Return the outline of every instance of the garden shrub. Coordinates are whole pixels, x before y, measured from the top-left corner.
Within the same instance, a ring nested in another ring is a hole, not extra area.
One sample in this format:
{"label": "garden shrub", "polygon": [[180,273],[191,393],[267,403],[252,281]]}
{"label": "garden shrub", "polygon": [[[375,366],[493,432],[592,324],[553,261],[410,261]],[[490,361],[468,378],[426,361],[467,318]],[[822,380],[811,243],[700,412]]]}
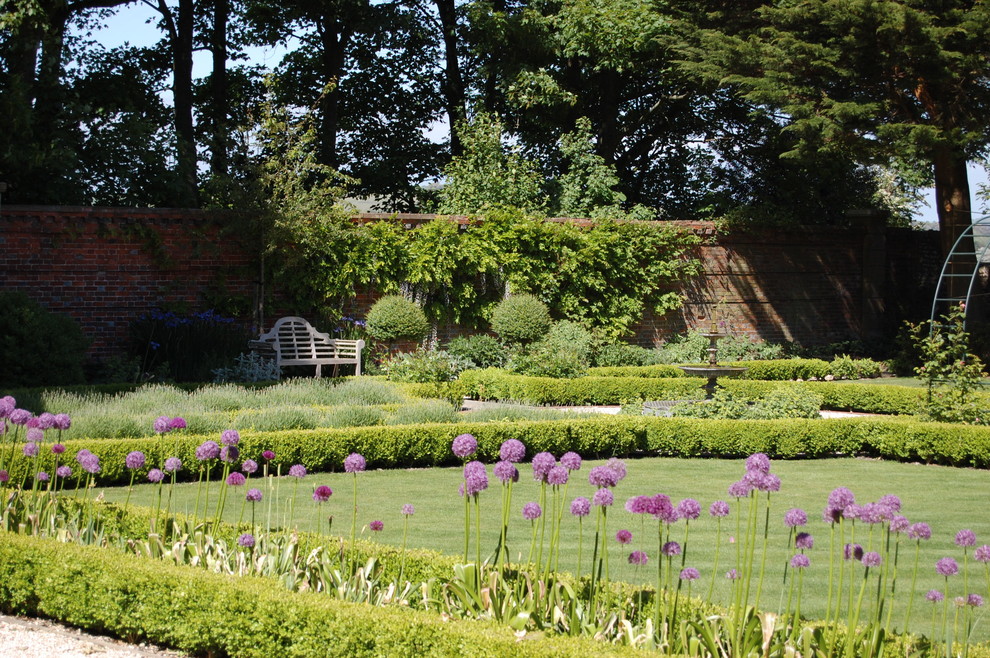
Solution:
{"label": "garden shrub", "polygon": [[459,336],[452,339],[447,346],[447,352],[453,356],[468,360],[477,368],[500,367],[504,365],[508,356],[506,348],[495,337],[485,334],[479,334],[470,336]]}
{"label": "garden shrub", "polygon": [[213,371],[229,364],[241,353],[250,337],[246,329],[231,318],[215,313],[212,309],[187,315],[180,315],[174,312],[155,309],[151,313],[141,316],[130,324],[130,354],[142,358],[141,372],[148,373],[166,364],[170,379],[179,382],[204,382],[213,381]]}
{"label": "garden shrub", "polygon": [[589,368],[587,376],[602,377],[635,377],[668,378],[686,377],[687,375],[677,366],[665,364],[653,364],[640,366],[633,365],[621,366],[606,366]]}
{"label": "garden shrub", "polygon": [[536,343],[535,348],[544,352],[563,351],[573,352],[579,360],[587,364],[590,360],[594,338],[593,334],[580,324],[572,321],[564,320],[553,324],[545,336]]}
{"label": "garden shrub", "polygon": [[417,304],[399,295],[387,295],[376,301],[367,314],[366,323],[366,332],[372,337],[382,341],[395,341],[404,339],[418,341],[424,339],[430,331],[430,325],[421,307]]}
{"label": "garden shrub", "polygon": [[394,354],[385,365],[385,370],[390,380],[401,382],[422,383],[443,382],[452,381],[457,378],[458,374],[469,367],[469,362],[461,357],[454,356],[442,350],[426,350],[421,348],[413,352]]}
{"label": "garden shrub", "polygon": [[754,399],[738,398],[724,388],[718,390],[711,400],[700,402],[689,402],[677,405],[671,409],[672,415],[679,417],[733,419],[819,418],[823,397],[805,389],[790,387],[776,389],[761,397]]}
{"label": "garden shrub", "polygon": [[356,377],[329,389],[325,404],[332,405],[342,405],[346,404],[357,405],[379,405],[400,403],[404,401],[404,397],[398,388],[384,381],[377,380],[367,377]]}
{"label": "garden shrub", "polygon": [[571,379],[584,376],[587,371],[587,362],[576,352],[568,350],[557,350],[547,344],[538,344],[534,349],[514,354],[508,364],[508,369],[512,372],[522,375],[536,377],[562,379]]}
{"label": "garden shrub", "polygon": [[546,335],[551,326],[551,320],[549,312],[545,304],[533,295],[527,294],[516,294],[508,297],[498,304],[493,311],[491,322],[492,330],[503,340],[508,343],[530,343]]}
{"label": "garden shrub", "polygon": [[83,367],[89,342],[76,321],[67,316],[51,313],[23,293],[15,291],[0,291],[0,380],[0,386],[6,388],[81,384],[85,380]]}
{"label": "garden shrub", "polygon": [[380,425],[386,420],[386,412],[381,407],[366,405],[356,405],[354,406],[339,406],[329,409],[322,418],[319,427],[326,426],[339,428],[369,426]]}
{"label": "garden shrub", "polygon": [[449,403],[441,400],[427,400],[420,402],[412,403],[400,406],[391,415],[386,418],[385,422],[390,425],[406,425],[432,423],[454,423],[459,420],[458,409]]}
{"label": "garden shrub", "polygon": [[594,367],[650,366],[659,363],[659,355],[656,351],[639,346],[622,343],[610,343],[600,347],[593,356]]}
{"label": "garden shrub", "polygon": [[282,406],[274,408],[247,411],[238,415],[233,423],[233,427],[239,430],[274,431],[282,429],[314,429],[325,425],[328,421],[326,415],[318,410],[310,407],[298,407]]}
{"label": "garden shrub", "polygon": [[268,357],[256,352],[238,354],[232,365],[213,370],[213,381],[218,383],[233,382],[255,382],[276,381],[281,378],[281,369],[273,358]]}

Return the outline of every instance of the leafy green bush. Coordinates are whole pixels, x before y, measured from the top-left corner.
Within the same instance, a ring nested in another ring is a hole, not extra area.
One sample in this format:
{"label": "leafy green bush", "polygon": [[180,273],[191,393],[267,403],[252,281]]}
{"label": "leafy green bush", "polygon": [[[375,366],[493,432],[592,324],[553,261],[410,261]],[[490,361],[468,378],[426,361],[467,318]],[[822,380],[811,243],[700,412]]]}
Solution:
{"label": "leafy green bush", "polygon": [[765,396],[755,399],[746,399],[737,397],[725,389],[719,389],[710,401],[690,402],[675,406],[671,410],[672,416],[700,418],[738,419],[819,418],[823,397],[811,391],[801,388],[790,387],[775,389]]}
{"label": "leafy green bush", "polygon": [[399,295],[389,295],[381,298],[370,308],[366,320],[366,331],[371,337],[384,341],[394,341],[404,339],[419,341],[426,337],[430,330],[430,325],[421,307],[415,303]]}
{"label": "leafy green bush", "polygon": [[527,344],[544,336],[549,331],[551,324],[551,319],[546,305],[533,295],[525,294],[517,294],[506,298],[496,306],[492,314],[491,325],[493,331],[506,342]]}
{"label": "leafy green bush", "polygon": [[732,364],[749,368],[741,377],[748,379],[772,381],[823,379],[830,373],[830,364],[826,361],[818,359],[784,359],[780,360],[760,361],[740,361]]}
{"label": "leafy green bush", "polygon": [[479,334],[470,336],[459,336],[452,339],[447,346],[447,352],[453,356],[468,360],[477,368],[500,367],[504,365],[508,356],[506,348],[495,338],[486,334]]}
{"label": "leafy green bush", "polygon": [[563,379],[570,379],[584,376],[587,371],[587,362],[583,360],[577,352],[568,350],[560,351],[547,344],[543,344],[531,350],[513,355],[508,364],[508,369],[512,372],[522,375],[537,377]]}
{"label": "leafy green bush", "polygon": [[469,367],[469,362],[460,357],[454,356],[442,350],[426,350],[419,348],[415,352],[395,354],[384,366],[389,379],[400,382],[425,383],[454,381],[459,373]]}
{"label": "leafy green bush", "polygon": [[654,350],[635,345],[623,343],[611,343],[600,347],[593,356],[593,364],[597,367],[649,366],[659,363],[659,354]]}
{"label": "leafy green bush", "polygon": [[40,386],[52,386],[78,384],[84,381],[83,365],[89,344],[77,322],[67,316],[51,313],[23,293],[15,291],[0,291],[0,375],[0,386],[6,388]]}

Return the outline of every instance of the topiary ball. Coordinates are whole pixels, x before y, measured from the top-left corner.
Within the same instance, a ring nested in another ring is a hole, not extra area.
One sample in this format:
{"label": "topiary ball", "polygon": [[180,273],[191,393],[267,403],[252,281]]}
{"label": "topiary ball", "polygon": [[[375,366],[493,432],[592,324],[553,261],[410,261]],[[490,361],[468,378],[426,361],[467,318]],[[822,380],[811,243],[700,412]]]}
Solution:
{"label": "topiary ball", "polygon": [[418,304],[398,295],[390,295],[381,298],[370,308],[366,320],[366,330],[369,335],[379,340],[386,341],[405,339],[420,341],[426,337],[430,330],[430,325],[422,309]]}
{"label": "topiary ball", "polygon": [[492,330],[508,343],[529,343],[544,336],[550,328],[552,323],[547,306],[535,296],[528,294],[519,294],[508,297],[498,304],[493,313],[491,323]]}

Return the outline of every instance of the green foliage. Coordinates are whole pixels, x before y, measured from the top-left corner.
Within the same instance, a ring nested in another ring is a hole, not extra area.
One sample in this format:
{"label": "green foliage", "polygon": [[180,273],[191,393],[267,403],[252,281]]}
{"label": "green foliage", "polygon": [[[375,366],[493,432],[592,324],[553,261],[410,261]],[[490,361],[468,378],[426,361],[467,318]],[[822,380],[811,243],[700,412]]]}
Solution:
{"label": "green foliage", "polygon": [[659,356],[656,351],[636,345],[632,345],[624,343],[609,343],[598,348],[593,357],[594,366],[598,368],[632,366],[647,366],[659,363]]}
{"label": "green foliage", "polygon": [[51,386],[77,384],[84,381],[83,367],[89,342],[76,321],[66,316],[50,313],[22,292],[0,291],[0,364],[0,386],[6,387],[27,386]]}
{"label": "green foliage", "polygon": [[453,356],[470,361],[476,368],[500,367],[505,364],[508,354],[505,346],[492,336],[485,334],[478,334],[469,336],[458,336],[450,340],[447,346],[447,352]]}
{"label": "green foliage", "polygon": [[551,344],[541,341],[528,350],[512,355],[507,366],[509,371],[521,375],[544,378],[567,379],[583,377],[587,370],[587,361],[581,358],[578,352],[571,350],[558,351],[553,349]]}
{"label": "green foliage", "polygon": [[580,361],[587,363],[590,359],[595,338],[593,334],[580,324],[572,321],[565,320],[554,323],[546,334],[537,344],[537,348],[548,350],[569,351],[574,353]]}
{"label": "green foliage", "polygon": [[515,294],[506,298],[495,307],[491,317],[492,330],[504,341],[510,343],[530,343],[541,338],[550,330],[551,320],[547,306],[534,295],[526,294]]}
{"label": "green foliage", "polygon": [[255,352],[241,354],[235,358],[234,365],[213,370],[214,381],[218,383],[233,382],[254,382],[275,381],[281,378],[281,371],[274,359]]}
{"label": "green foliage", "polygon": [[393,356],[384,367],[390,380],[401,382],[424,383],[435,383],[446,382],[455,380],[460,372],[468,367],[468,362],[462,358],[441,350],[425,350],[420,348],[410,353],[400,353]]}
{"label": "green foliage", "polygon": [[390,425],[413,425],[429,423],[454,423],[459,421],[459,410],[449,403],[441,400],[425,400],[421,402],[403,405],[386,419],[386,423]]}
{"label": "green foliage", "polygon": [[819,418],[823,397],[806,389],[789,387],[773,390],[768,395],[755,399],[746,399],[737,397],[725,389],[719,389],[711,400],[686,403],[674,406],[671,410],[673,416],[698,418],[741,419]]}
{"label": "green foliage", "polygon": [[390,341],[405,339],[418,341],[424,339],[430,330],[430,326],[421,307],[415,303],[399,295],[388,295],[379,299],[369,310],[366,321],[366,328],[369,335],[379,340]]}

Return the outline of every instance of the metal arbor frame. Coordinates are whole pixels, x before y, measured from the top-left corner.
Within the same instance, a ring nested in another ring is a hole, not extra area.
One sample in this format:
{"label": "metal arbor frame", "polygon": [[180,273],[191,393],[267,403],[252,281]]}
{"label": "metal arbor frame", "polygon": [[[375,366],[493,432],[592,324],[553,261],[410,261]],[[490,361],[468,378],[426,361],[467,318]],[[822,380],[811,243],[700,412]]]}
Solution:
{"label": "metal arbor frame", "polygon": [[[989,260],[990,248],[990,215],[977,218],[959,235],[945,261],[942,268],[932,305],[930,327],[935,327],[939,316],[947,312],[950,305],[962,302],[968,308],[974,293],[974,284],[978,277],[980,268]],[[965,296],[953,296],[951,282],[959,278],[969,278]],[[987,238],[982,248],[976,247],[976,237]],[[966,251],[959,249],[968,240]],[[984,229],[978,236],[977,228]],[[972,272],[961,271],[971,267]],[[968,245],[972,245],[972,252]]]}

